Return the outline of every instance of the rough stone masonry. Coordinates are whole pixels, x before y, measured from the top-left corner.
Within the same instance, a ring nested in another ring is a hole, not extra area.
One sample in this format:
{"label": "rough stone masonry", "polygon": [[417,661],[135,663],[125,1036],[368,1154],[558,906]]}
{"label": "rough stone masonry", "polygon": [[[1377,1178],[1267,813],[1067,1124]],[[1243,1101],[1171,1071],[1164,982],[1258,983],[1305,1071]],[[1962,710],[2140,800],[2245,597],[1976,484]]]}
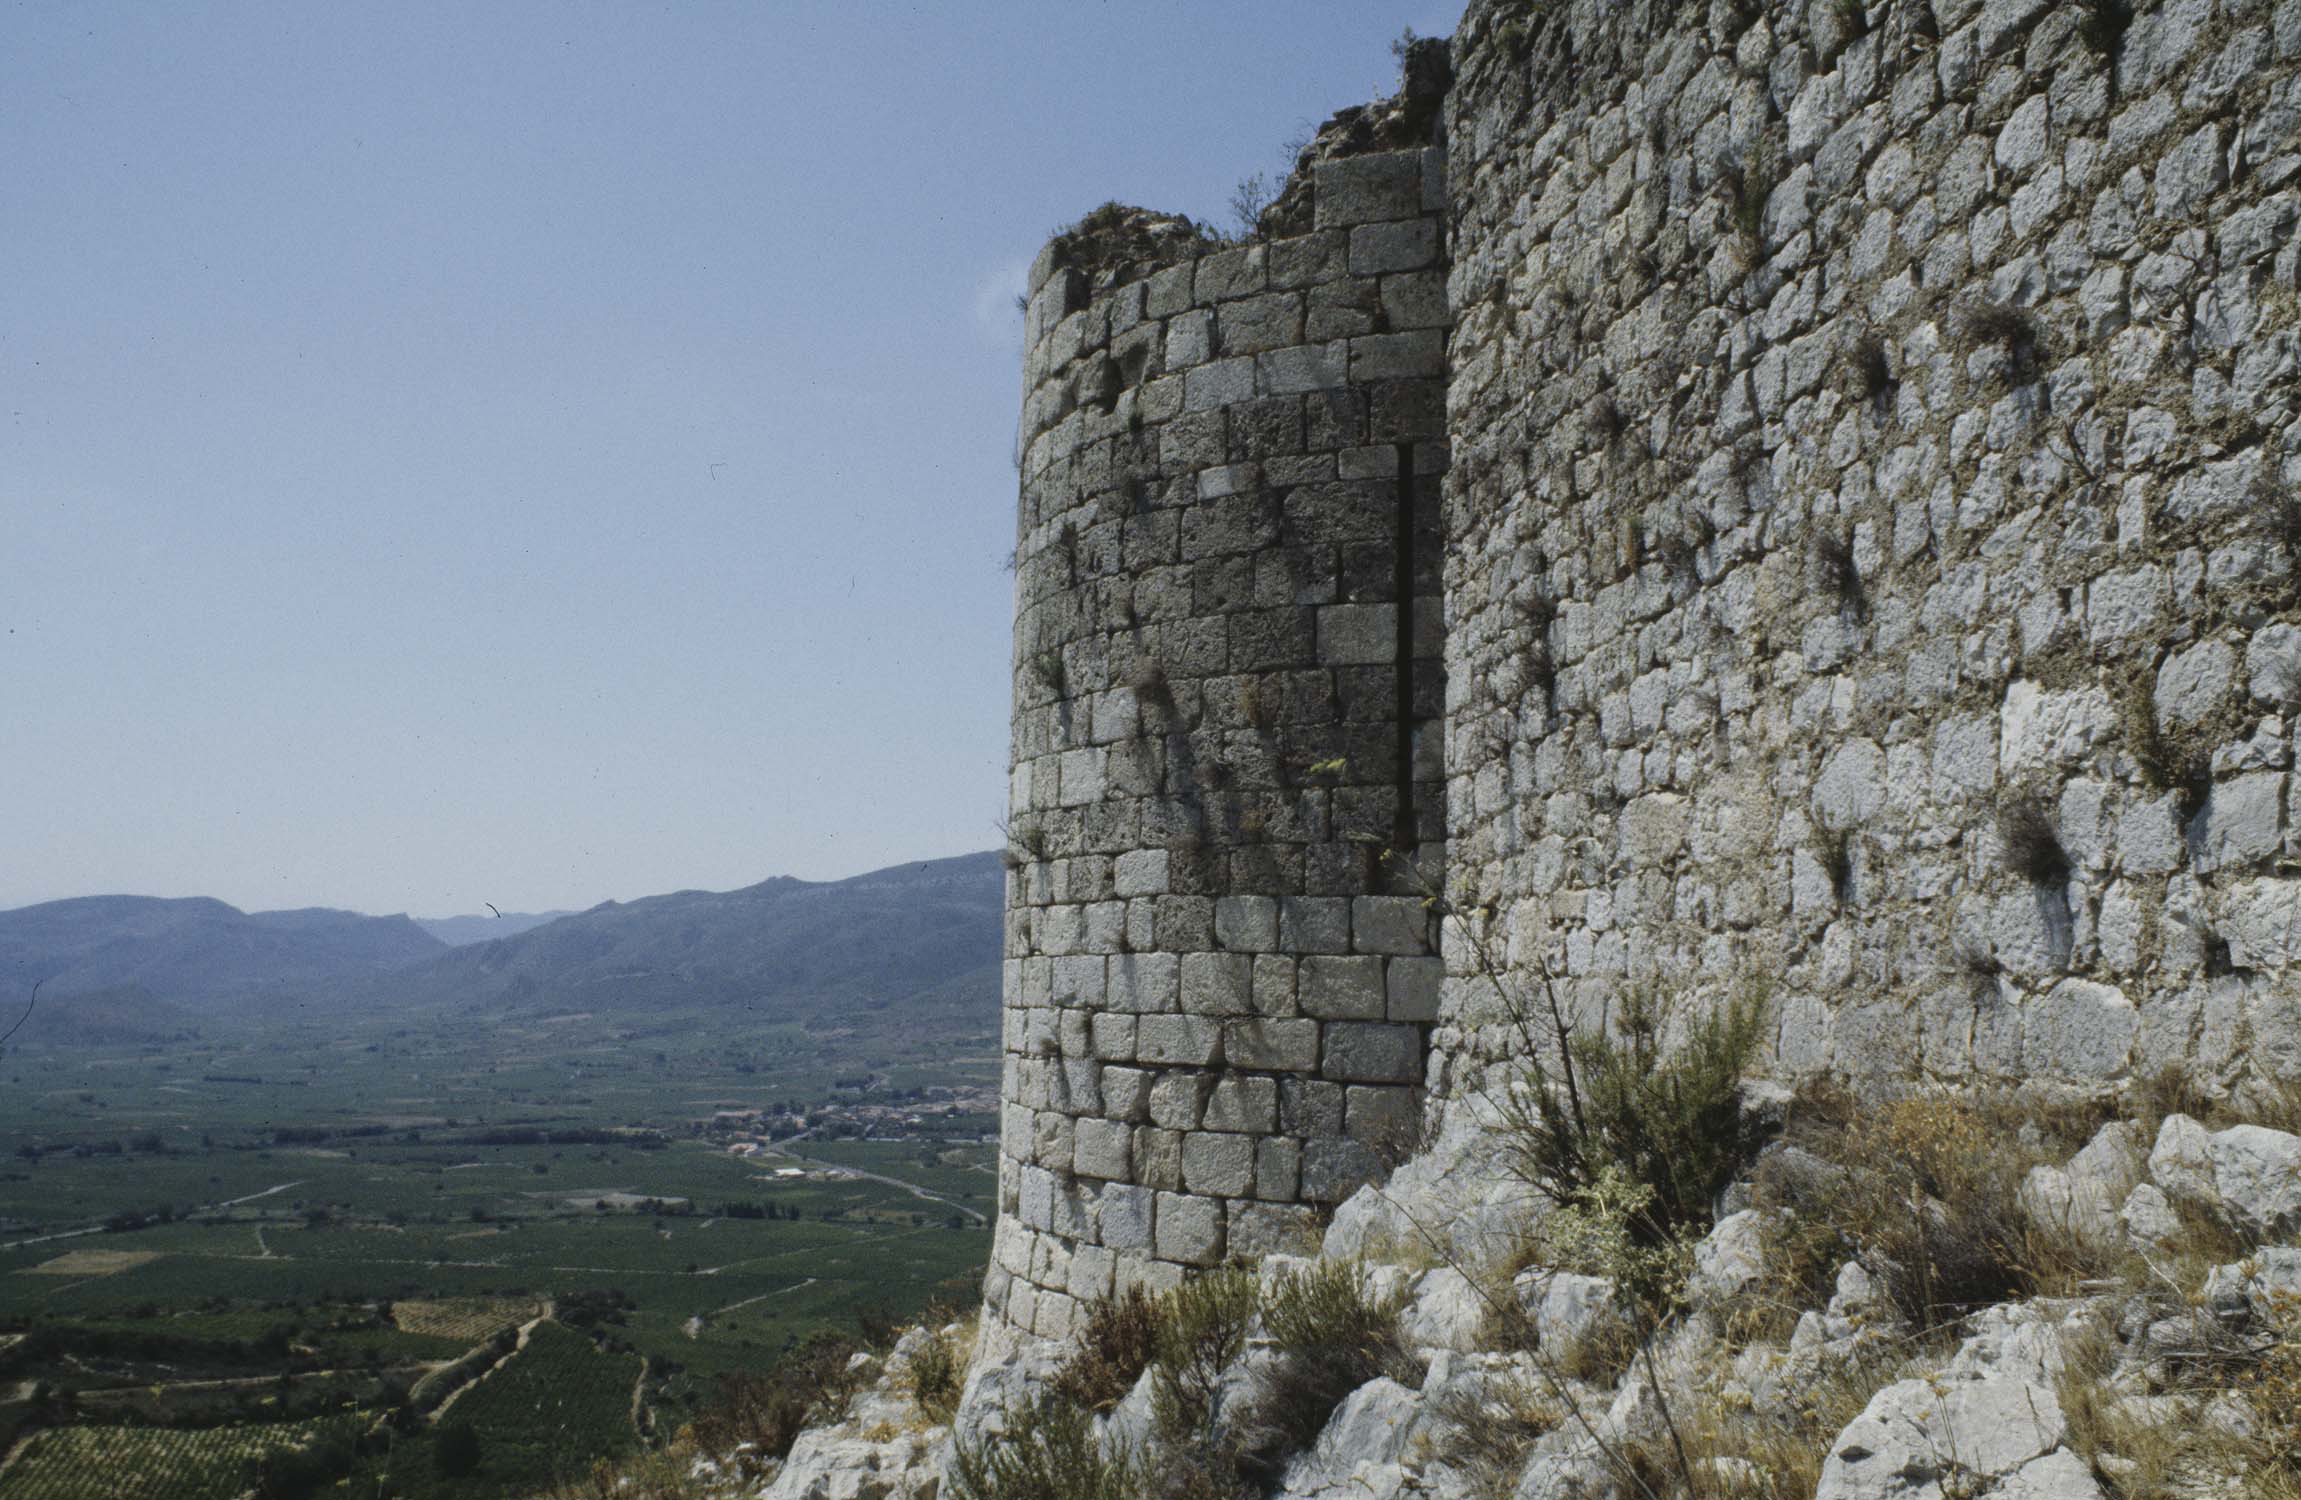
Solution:
{"label": "rough stone masonry", "polygon": [[2215,1089],[2301,1075],[2301,807],[2291,763],[2301,696],[2301,429],[2295,423],[2301,188],[2301,0],[2145,0],[2139,7],[2017,0],[1474,1],[1451,45],[1414,48],[1401,96],[1332,121],[1248,243],[1212,244],[1182,219],[1108,208],[1050,245],[1032,272],[1021,457],[1001,1218],[986,1300],[1014,1328],[1060,1336],[1083,1300],[1295,1243],[1331,1205],[1413,1148],[1425,1115],[1524,1066],[1522,1014],[1550,985],[1579,1025],[1601,1025],[1633,993],[1685,1010],[1748,987],[1768,997],[1773,1070],[1873,1087],[1989,1081],[2093,1092],[2175,1067]]}

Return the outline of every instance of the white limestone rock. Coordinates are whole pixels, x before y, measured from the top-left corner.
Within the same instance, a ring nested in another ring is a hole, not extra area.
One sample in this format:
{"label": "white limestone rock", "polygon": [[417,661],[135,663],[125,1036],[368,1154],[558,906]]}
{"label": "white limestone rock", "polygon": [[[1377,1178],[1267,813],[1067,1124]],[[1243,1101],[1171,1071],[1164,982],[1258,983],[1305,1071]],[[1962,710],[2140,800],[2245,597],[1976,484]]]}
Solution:
{"label": "white limestone rock", "polygon": [[2120,1221],[2128,1240],[2136,1249],[2151,1250],[2170,1245],[2180,1233],[2181,1222],[2165,1192],[2153,1183],[2144,1182],[2134,1188],[2120,1210]]}
{"label": "white limestone rock", "polygon": [[2301,1225],[2301,1137],[2255,1125],[2241,1125],[2213,1133],[2186,1115],[2175,1114],[2165,1121],[2149,1160],[2150,1175],[2168,1195],[2222,1213],[2241,1229],[2266,1237]]}
{"label": "white limestone rock", "polygon": [[2022,1188],[2022,1203],[2034,1218],[2062,1229],[2092,1244],[2114,1245],[2126,1230],[2119,1213],[2144,1172],[2145,1164],[2133,1127],[2124,1122],[2111,1122],[2063,1168],[2039,1166],[2031,1171]]}
{"label": "white limestone rock", "polygon": [[1694,1269],[1689,1280],[1690,1301],[1698,1309],[1720,1309],[1729,1305],[1762,1278],[1765,1268],[1763,1235],[1764,1216],[1755,1209],[1745,1209],[1722,1218],[1694,1249]]}
{"label": "white limestone rock", "polygon": [[2241,1262],[2219,1266],[2208,1275],[2203,1288],[2204,1299],[2211,1305],[2242,1303],[2255,1317],[2274,1323],[2301,1313],[2301,1247],[2268,1247]]}
{"label": "white limestone rock", "polygon": [[1514,1293],[1533,1320],[1541,1347],[1553,1353],[1571,1348],[1613,1314],[1615,1287],[1609,1278],[1537,1268],[1520,1273],[1513,1283]]}
{"label": "white limestone rock", "polygon": [[1412,1297],[1400,1317],[1401,1332],[1410,1347],[1467,1352],[1475,1351],[1490,1309],[1484,1297],[1466,1275],[1452,1267],[1438,1267],[1423,1274],[1415,1284]]}
{"label": "white limestone rock", "polygon": [[1814,1500],[1938,1500],[1954,1482],[1979,1492],[2009,1486],[2024,1494],[2094,1500],[2097,1492],[2073,1488],[2069,1467],[2052,1459],[2067,1437],[2067,1424],[2055,1390],[2063,1366],[2062,1339],[2083,1327],[2082,1313],[2031,1305],[1993,1307],[1971,1320],[1975,1330],[1945,1369],[1928,1378],[1904,1380],[1879,1391],[1832,1445]]}
{"label": "white limestone rock", "polygon": [[1405,1493],[1409,1477],[1402,1462],[1422,1409],[1422,1393],[1380,1376],[1350,1394],[1340,1404],[1311,1449],[1288,1468],[1284,1494],[1304,1500],[1372,1496],[1385,1500]]}

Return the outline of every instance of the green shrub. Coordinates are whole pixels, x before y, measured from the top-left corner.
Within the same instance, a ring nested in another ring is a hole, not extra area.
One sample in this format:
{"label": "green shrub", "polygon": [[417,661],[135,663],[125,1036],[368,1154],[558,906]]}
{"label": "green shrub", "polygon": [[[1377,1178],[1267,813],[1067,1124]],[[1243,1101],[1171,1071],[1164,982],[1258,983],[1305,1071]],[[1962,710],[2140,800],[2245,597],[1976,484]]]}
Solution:
{"label": "green shrub", "polygon": [[[1572,1034],[1555,1079],[1539,1072],[1527,1086],[1503,1095],[1505,1150],[1513,1172],[1560,1210],[1579,1215],[1601,1249],[1616,1236],[1621,1253],[1660,1252],[1708,1229],[1716,1195],[1746,1169],[1762,1140],[1741,1109],[1741,1086],[1763,1040],[1770,1007],[1763,987],[1744,986],[1666,1045],[1677,1007],[1647,987],[1627,992],[1614,1027]],[[1646,1277],[1641,1264],[1591,1266],[1601,1274],[1614,1275],[1637,1301],[1659,1292],[1660,1261]]]}
{"label": "green shrub", "polygon": [[1138,1286],[1093,1305],[1081,1334],[1078,1347],[1053,1380],[1052,1392],[1089,1413],[1110,1409],[1132,1389],[1152,1360],[1160,1314],[1159,1305]]}
{"label": "green shrub", "polygon": [[1170,1443],[1214,1445],[1222,1426],[1220,1387],[1223,1371],[1240,1353],[1257,1307],[1257,1284],[1251,1272],[1226,1267],[1195,1277],[1166,1295],[1153,1345],[1154,1415],[1159,1431]]}
{"label": "green shrub", "polygon": [[948,1475],[952,1500],[1138,1500],[1143,1492],[1138,1470],[1126,1457],[1106,1458],[1097,1445],[1091,1417],[1076,1404],[1048,1395],[1004,1435],[961,1442],[955,1446]]}
{"label": "green shrub", "polygon": [[1407,1383],[1419,1383],[1420,1371],[1406,1350],[1398,1322],[1403,1297],[1398,1293],[1377,1297],[1364,1267],[1356,1262],[1320,1261],[1303,1270],[1282,1274],[1262,1302],[1263,1322],[1280,1358],[1261,1373],[1250,1412],[1242,1422],[1242,1469],[1251,1477],[1270,1484],[1280,1477],[1288,1461],[1313,1443],[1345,1396],[1371,1380],[1386,1374]]}
{"label": "green shrub", "polygon": [[959,1334],[936,1330],[912,1358],[907,1371],[907,1379],[913,1399],[923,1413],[938,1424],[947,1424],[954,1416],[961,1394],[967,1365],[965,1341]]}
{"label": "green shrub", "polygon": [[697,1444],[706,1452],[729,1454],[743,1451],[742,1467],[748,1472],[785,1456],[804,1427],[842,1413],[858,1382],[847,1370],[856,1346],[840,1337],[820,1333],[779,1362],[763,1376],[750,1374],[722,1376],[716,1398],[697,1415],[693,1425]]}

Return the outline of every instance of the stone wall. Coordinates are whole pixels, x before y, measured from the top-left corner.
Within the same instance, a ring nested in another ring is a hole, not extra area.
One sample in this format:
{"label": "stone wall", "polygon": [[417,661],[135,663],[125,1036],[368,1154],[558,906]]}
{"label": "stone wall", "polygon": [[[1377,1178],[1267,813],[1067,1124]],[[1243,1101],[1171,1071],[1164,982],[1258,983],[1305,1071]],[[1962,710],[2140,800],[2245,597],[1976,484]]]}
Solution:
{"label": "stone wall", "polygon": [[1771,988],[1778,1069],[1890,1081],[2019,1081],[2096,1088],[2173,1066],[2215,1086],[2301,1075],[2301,820],[2290,763],[2301,692],[2301,429],[2294,425],[2301,0],[2159,0],[2118,36],[2084,5],[2015,0],[1685,6],[1478,0],[1458,33],[1449,114],[1454,255],[1446,550],[1451,973],[1430,1079],[1459,1092],[1519,1046],[1509,1015],[1551,977],[1585,1018],[1632,989],[1710,998],[1741,982]]}
{"label": "stone wall", "polygon": [[1060,1335],[1082,1300],[1296,1240],[1410,1133],[1420,1097],[1455,1098],[1524,1067],[1522,1012],[1549,986],[1583,1025],[1639,992],[1697,1007],[1745,985],[1769,997],[1771,1069],[1877,1087],[2000,1082],[2097,1091],[2173,1067],[2213,1089],[2301,1076],[2301,791],[2291,763],[2301,700],[2301,429],[2294,420],[2301,247],[2301,0],[2159,0],[2123,25],[2113,7],[2000,0],[1731,1],[1473,0],[1451,52],[1416,51],[1402,100],[1336,117],[1250,244],[1218,247],[1175,218],[1104,210],[1049,247],[1031,276],[1019,536],[1002,1218],[986,1296],[1012,1328]]}
{"label": "stone wall", "polygon": [[1357,116],[1323,135],[1252,243],[1221,246],[1175,218],[1107,207],[1049,246],[1032,272],[1020,464],[1001,1216],[985,1302],[1013,1327],[1055,1337],[1070,1329],[1077,1301],[1314,1237],[1319,1212],[1379,1171],[1384,1143],[1411,1137],[1441,981],[1425,890],[1442,875],[1439,485],[1445,467],[1443,173],[1432,90],[1410,107]]}

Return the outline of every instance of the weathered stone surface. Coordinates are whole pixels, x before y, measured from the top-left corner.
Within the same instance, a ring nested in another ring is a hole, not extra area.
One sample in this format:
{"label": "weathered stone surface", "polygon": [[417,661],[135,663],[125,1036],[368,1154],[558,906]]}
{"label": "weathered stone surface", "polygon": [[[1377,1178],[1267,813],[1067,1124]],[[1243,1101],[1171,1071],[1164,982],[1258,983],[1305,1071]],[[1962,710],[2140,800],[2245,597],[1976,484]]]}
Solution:
{"label": "weathered stone surface", "polygon": [[2167,1117],[2148,1161],[2155,1184],[2173,1199],[2189,1201],[2224,1215],[2247,1231],[2262,1236],[2301,1227],[2301,1137],[2255,1125],[2240,1125],[2212,1133],[2184,1114]]}

